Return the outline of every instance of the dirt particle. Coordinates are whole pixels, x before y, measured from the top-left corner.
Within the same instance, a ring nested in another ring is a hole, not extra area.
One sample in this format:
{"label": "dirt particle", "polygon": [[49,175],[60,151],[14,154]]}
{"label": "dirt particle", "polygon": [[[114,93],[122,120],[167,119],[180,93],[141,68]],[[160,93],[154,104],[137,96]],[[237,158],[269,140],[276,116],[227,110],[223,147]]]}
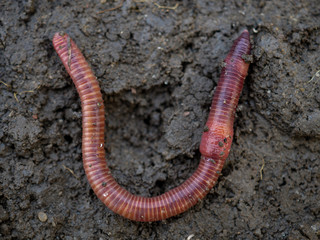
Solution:
{"label": "dirt particle", "polygon": [[260,228],[259,228],[254,231],[254,235],[260,238],[264,237],[263,236]]}
{"label": "dirt particle", "polygon": [[38,215],[39,220],[42,222],[46,222],[48,218],[46,213],[42,212],[39,212]]}
{"label": "dirt particle", "polygon": [[274,188],[272,187],[274,186],[269,185],[268,187],[267,185],[267,190],[268,192],[272,192]]}
{"label": "dirt particle", "polygon": [[9,237],[10,231],[10,230],[8,226],[8,225],[5,224],[1,224],[0,229],[1,233],[5,235],[8,235]]}
{"label": "dirt particle", "polygon": [[219,65],[223,68],[226,67],[227,64],[224,62],[223,62]]}
{"label": "dirt particle", "polygon": [[0,222],[1,222],[5,221],[9,219],[9,215],[8,214],[2,206],[0,206]]}
{"label": "dirt particle", "polygon": [[320,236],[320,222],[319,222],[315,223],[315,224],[311,226],[311,228],[316,234]]}
{"label": "dirt particle", "polygon": [[253,56],[252,55],[244,54],[240,57],[247,63],[252,63],[253,61]]}
{"label": "dirt particle", "polygon": [[208,161],[214,164],[216,163],[214,160],[214,159],[209,158]]}

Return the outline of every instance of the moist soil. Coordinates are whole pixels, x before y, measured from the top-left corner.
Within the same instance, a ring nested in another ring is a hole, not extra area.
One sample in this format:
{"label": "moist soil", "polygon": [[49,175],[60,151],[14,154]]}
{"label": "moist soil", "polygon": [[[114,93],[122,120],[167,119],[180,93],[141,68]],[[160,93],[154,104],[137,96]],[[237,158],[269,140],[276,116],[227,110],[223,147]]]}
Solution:
{"label": "moist soil", "polygon": [[[320,9],[318,1],[181,1],[131,1],[42,1],[38,0],[10,1],[1,0],[0,6],[0,239],[246,239],[320,239],[320,233],[320,109]],[[88,183],[82,166],[81,147],[81,106],[75,87],[54,50],[51,41],[55,31],[65,31],[74,39],[90,64],[100,83],[106,107],[106,143],[107,161],[113,175],[120,184],[132,193],[145,196],[157,196],[180,184],[194,172],[199,162],[200,155],[198,147],[222,64],[235,38],[246,28],[250,31],[253,58],[237,110],[234,126],[235,134],[232,150],[216,185],[204,199],[185,213],[160,222],[148,223],[133,222],[113,213],[95,196]]]}

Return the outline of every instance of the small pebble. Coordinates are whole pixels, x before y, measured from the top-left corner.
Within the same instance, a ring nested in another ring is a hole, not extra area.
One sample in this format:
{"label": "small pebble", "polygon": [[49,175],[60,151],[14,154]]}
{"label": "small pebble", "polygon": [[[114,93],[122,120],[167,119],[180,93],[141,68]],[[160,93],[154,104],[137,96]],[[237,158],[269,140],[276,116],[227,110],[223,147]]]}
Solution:
{"label": "small pebble", "polygon": [[42,212],[39,212],[38,215],[39,220],[42,222],[46,222],[48,217],[47,217],[46,213]]}
{"label": "small pebble", "polygon": [[263,236],[263,235],[260,228],[259,228],[254,231],[254,235],[260,238],[264,237]]}
{"label": "small pebble", "polygon": [[268,187],[267,185],[267,190],[268,192],[272,192],[273,190],[273,186],[269,185]]}

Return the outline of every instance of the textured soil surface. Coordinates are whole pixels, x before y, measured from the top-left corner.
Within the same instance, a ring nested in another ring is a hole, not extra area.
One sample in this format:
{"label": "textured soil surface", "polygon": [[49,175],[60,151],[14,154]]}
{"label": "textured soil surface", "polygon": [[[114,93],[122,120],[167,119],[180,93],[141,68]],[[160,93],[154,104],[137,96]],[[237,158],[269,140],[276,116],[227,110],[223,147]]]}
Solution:
{"label": "textured soil surface", "polygon": [[[8,1],[0,0],[0,239],[246,239],[320,239],[320,12],[319,1],[206,1],[202,0],[166,1],[136,0],[114,1],[42,1],[38,0]],[[156,196],[180,184],[193,173],[199,162],[199,142],[223,61],[235,39],[245,27],[250,31],[253,45],[253,59],[236,114],[234,144],[218,183],[202,201],[185,213],[161,222],[149,223],[132,222],[113,213],[97,199],[86,180],[81,157],[81,111],[79,98],[71,80],[54,50],[51,41],[55,32],[63,30],[73,38],[91,65],[100,83],[106,106],[106,145],[107,159],[113,175],[121,185],[133,193],[145,196]]]}

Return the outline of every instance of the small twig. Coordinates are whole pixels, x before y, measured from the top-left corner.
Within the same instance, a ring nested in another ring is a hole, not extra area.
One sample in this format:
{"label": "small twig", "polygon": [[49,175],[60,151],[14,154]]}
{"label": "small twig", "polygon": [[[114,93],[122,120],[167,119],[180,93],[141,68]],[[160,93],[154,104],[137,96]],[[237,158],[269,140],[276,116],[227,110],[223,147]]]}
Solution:
{"label": "small twig", "polygon": [[112,11],[122,7],[124,2],[124,0],[122,0],[120,4],[119,5],[112,8],[106,9],[107,10],[103,10],[99,12],[97,13],[100,14],[101,14],[108,11]]}
{"label": "small twig", "polygon": [[35,90],[31,90],[23,91],[18,93],[19,95],[23,93],[33,93],[36,89]]}
{"label": "small twig", "polygon": [[320,78],[320,70],[318,70],[308,82],[308,83],[312,82],[315,77]]}
{"label": "small twig", "polygon": [[172,7],[159,5],[158,3],[154,3],[154,6],[155,4],[158,8],[163,9],[175,10],[179,5],[179,3],[176,3],[175,6]]}
{"label": "small twig", "polygon": [[40,88],[40,86],[38,86],[38,87],[32,90],[28,90],[19,92],[17,93],[18,92],[14,92],[14,97],[19,104],[19,101],[17,97],[17,96],[22,94],[23,93],[32,93],[36,90]]}
{"label": "small twig", "polygon": [[64,165],[62,165],[65,169],[69,171],[75,178],[79,180],[79,177],[75,174],[73,170],[69,168]]}
{"label": "small twig", "polygon": [[261,168],[260,169],[260,178],[262,182],[263,179],[263,171],[265,164],[264,158],[263,160],[262,158],[263,163]]}
{"label": "small twig", "polygon": [[196,235],[192,234],[188,236],[186,240],[190,240]]}
{"label": "small twig", "polygon": [[[320,70],[318,70],[307,83],[308,84],[312,82],[315,78],[320,78]],[[313,91],[312,90],[308,96],[309,97],[310,97]],[[313,85],[317,84],[318,80],[316,81],[315,81]]]}
{"label": "small twig", "polygon": [[[8,88],[12,88],[12,86],[8,84],[1,80],[0,79],[0,83],[1,83],[7,87]],[[13,94],[16,101],[19,103],[19,101],[17,97],[18,93],[16,92],[13,93]]]}
{"label": "small twig", "polygon": [[17,97],[17,94],[19,93],[14,92],[14,94],[13,94],[16,101],[19,103],[19,101]]}
{"label": "small twig", "polygon": [[11,88],[11,85],[8,84],[3,81],[0,80],[0,82],[6,86],[7,88]]}
{"label": "small twig", "polygon": [[[18,98],[18,94],[19,95],[23,93],[31,93],[38,89],[40,86],[38,86],[38,87],[32,90],[30,90],[19,92],[13,92],[13,95],[14,99],[18,102],[16,103],[20,103]],[[6,84],[5,82],[0,80],[0,84],[1,83],[7,87],[8,88],[12,88],[11,85],[10,86],[7,82]]]}
{"label": "small twig", "polygon": [[[163,6],[157,3],[152,3],[155,5],[159,8],[162,9],[175,10],[179,5],[179,3],[176,3],[173,7],[167,6]],[[97,14],[101,14],[108,11],[113,11],[122,7],[124,2],[124,0],[122,0],[120,4],[119,5],[112,8],[111,8],[97,12]],[[145,0],[137,0],[133,2],[140,3],[146,2],[146,0]]]}

